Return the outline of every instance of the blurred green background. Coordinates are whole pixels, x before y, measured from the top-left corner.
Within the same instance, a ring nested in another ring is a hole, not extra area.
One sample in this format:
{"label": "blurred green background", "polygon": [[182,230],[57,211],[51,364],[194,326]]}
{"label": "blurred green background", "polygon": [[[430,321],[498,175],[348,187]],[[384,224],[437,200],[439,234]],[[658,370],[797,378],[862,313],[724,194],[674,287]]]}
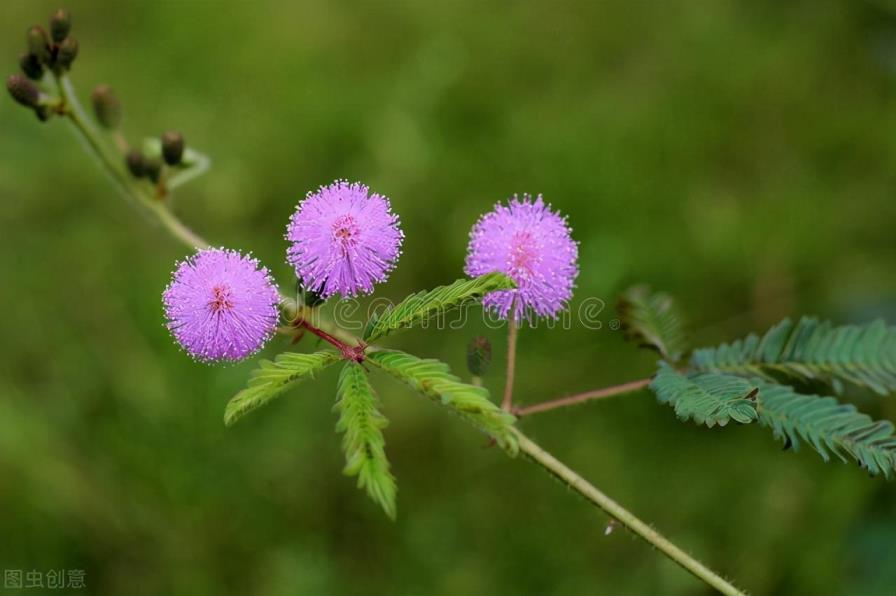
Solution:
{"label": "blurred green background", "polygon": [[[896,200],[896,3],[887,1],[449,2],[69,1],[82,51],[71,74],[83,101],[96,84],[111,83],[125,103],[124,131],[132,141],[175,127],[215,161],[212,172],[180,191],[175,210],[213,242],[255,252],[287,288],[293,283],[282,237],[288,217],[305,192],[337,178],[360,179],[391,198],[408,237],[399,267],[377,295],[393,298],[461,276],[468,230],[480,213],[515,192],[541,193],[569,217],[582,255],[574,310],[592,296],[609,304],[627,284],[644,281],[678,295],[699,344],[731,339],[790,315],[812,313],[846,322],[896,315]],[[43,124],[4,96],[0,108],[0,569],[85,569],[89,594],[242,595],[325,594],[700,594],[705,588],[647,546],[619,530],[604,537],[605,518],[526,461],[510,461],[465,425],[384,377],[374,379],[390,420],[386,445],[399,481],[399,519],[393,524],[344,476],[333,412],[333,369],[227,431],[221,422],[224,404],[243,384],[254,363],[218,368],[194,363],[174,346],[163,325],[160,294],[182,249],[145,215],[123,202],[62,120]],[[826,464],[810,450],[784,453],[764,428],[706,429],[684,424],[644,392],[527,419],[522,427],[545,447],[698,557],[755,594],[892,594],[896,588],[896,489],[850,465]],[[521,335],[518,401],[529,403],[649,375],[655,358],[623,342],[609,307],[599,316],[603,329],[528,329]],[[493,338],[496,362],[504,359],[503,332],[472,323],[462,331],[409,331],[389,343],[464,368],[464,345],[476,333]],[[5,0],[0,5],[0,56],[12,74],[27,26],[45,22],[57,1]],[[872,416],[896,419],[896,401],[858,395],[854,401]],[[503,387],[498,365],[485,382],[495,392]],[[288,347],[275,339],[265,356]]]}

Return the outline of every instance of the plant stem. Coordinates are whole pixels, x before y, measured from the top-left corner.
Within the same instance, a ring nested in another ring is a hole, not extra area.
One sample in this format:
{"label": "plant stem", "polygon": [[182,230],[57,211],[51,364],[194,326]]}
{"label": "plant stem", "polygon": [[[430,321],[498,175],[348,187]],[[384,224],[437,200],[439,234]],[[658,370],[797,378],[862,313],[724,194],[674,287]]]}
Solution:
{"label": "plant stem", "polygon": [[151,200],[146,203],[155,213],[159,220],[170,233],[184,244],[194,249],[202,249],[209,248],[210,244],[184,224],[173,213],[165,204],[157,200]]}
{"label": "plant stem", "polygon": [[523,407],[513,408],[513,412],[518,418],[542,412],[583,403],[589,401],[610,397],[640,390],[648,386],[653,378],[647,378],[614,386],[581,393],[570,396],[547,401]]}
{"label": "plant stem", "polygon": [[361,342],[354,346],[350,345],[320,328],[312,324],[307,319],[303,318],[298,320],[297,326],[303,328],[339,349],[345,359],[358,362],[362,362],[364,359],[366,345]]}
{"label": "plant stem", "polygon": [[722,594],[743,596],[743,592],[685,552],[598,489],[517,430],[515,430],[519,443],[519,449],[532,460],[638,536],[655,547],[683,568]]}
{"label": "plant stem", "polygon": [[[512,402],[513,389],[515,370],[516,353],[518,330],[518,325],[515,319],[511,317],[508,326],[508,343],[507,364],[505,386],[501,407],[507,411],[511,411],[513,407]],[[510,311],[513,312],[513,306]]]}

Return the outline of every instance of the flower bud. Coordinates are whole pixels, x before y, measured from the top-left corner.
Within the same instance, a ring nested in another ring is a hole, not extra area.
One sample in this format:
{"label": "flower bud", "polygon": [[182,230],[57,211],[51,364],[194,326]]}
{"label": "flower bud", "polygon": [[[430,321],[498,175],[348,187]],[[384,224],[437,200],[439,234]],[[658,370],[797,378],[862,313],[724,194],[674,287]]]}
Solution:
{"label": "flower bud", "polygon": [[29,53],[34,54],[41,63],[48,65],[51,60],[51,54],[49,46],[49,39],[45,30],[41,27],[37,26],[33,26],[27,31],[26,38],[26,42]]}
{"label": "flower bud", "polygon": [[135,178],[140,178],[146,175],[145,159],[141,152],[135,148],[128,151],[125,159],[128,170]]}
{"label": "flower bud", "polygon": [[56,58],[57,64],[62,68],[67,70],[70,69],[72,64],[77,56],[79,48],[77,40],[73,37],[69,36],[59,45]]}
{"label": "flower bud", "polygon": [[39,59],[33,53],[25,53],[20,56],[19,64],[22,71],[28,78],[36,81],[42,79],[44,71]]}
{"label": "flower bud", "polygon": [[157,183],[160,180],[163,164],[161,160],[157,158],[144,158],[144,170],[146,175],[153,183]]}
{"label": "flower bud", "polygon": [[53,41],[60,44],[68,35],[71,28],[71,17],[68,11],[61,8],[54,12],[50,19],[50,31]]}
{"label": "flower bud", "polygon": [[467,355],[467,365],[471,374],[478,377],[484,376],[487,372],[491,362],[492,352],[492,347],[490,341],[485,337],[479,336],[472,339],[468,346]]}
{"label": "flower bud", "polygon": [[176,165],[180,163],[183,156],[185,143],[182,134],[176,131],[168,131],[163,134],[161,138],[161,148],[164,161],[169,165]]}
{"label": "flower bud", "polygon": [[40,92],[36,84],[24,76],[16,74],[8,77],[6,81],[6,85],[9,92],[13,99],[22,105],[27,107],[36,108],[38,105],[40,97]]}
{"label": "flower bud", "polygon": [[113,130],[117,128],[121,120],[121,105],[119,100],[109,85],[103,84],[96,87],[91,95],[92,103],[96,120],[106,129]]}

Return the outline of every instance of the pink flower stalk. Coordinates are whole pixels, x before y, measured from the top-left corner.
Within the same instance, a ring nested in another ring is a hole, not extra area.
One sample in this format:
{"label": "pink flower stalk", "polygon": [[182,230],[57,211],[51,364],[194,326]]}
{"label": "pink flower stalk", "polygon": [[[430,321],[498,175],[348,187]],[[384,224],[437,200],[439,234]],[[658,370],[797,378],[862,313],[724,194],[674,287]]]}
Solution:
{"label": "pink flower stalk", "polygon": [[287,262],[292,265],[305,287],[325,298],[335,294],[346,297],[372,293],[374,283],[385,281],[395,265],[403,238],[398,216],[392,213],[388,198],[369,191],[368,187],[362,184],[337,181],[307,196],[298,206],[287,228],[286,239],[291,242],[287,252]]}
{"label": "pink flower stalk", "polygon": [[578,249],[565,218],[552,211],[539,195],[533,202],[529,195],[524,195],[521,201],[516,195],[505,205],[498,203],[492,211],[482,216],[471,230],[465,272],[472,277],[498,271],[506,274],[516,282],[517,289],[491,292],[483,298],[483,305],[507,321],[511,315],[517,323],[524,317],[528,319],[533,315],[555,318],[571,297],[578,271],[577,261]]}
{"label": "pink flower stalk", "polygon": [[267,269],[260,266],[258,261],[233,250],[217,249],[206,249],[179,263],[171,282],[163,294],[163,301],[168,327],[177,342],[191,355],[201,361],[235,361],[243,359],[259,350],[274,335],[279,317],[278,305],[280,297]]}

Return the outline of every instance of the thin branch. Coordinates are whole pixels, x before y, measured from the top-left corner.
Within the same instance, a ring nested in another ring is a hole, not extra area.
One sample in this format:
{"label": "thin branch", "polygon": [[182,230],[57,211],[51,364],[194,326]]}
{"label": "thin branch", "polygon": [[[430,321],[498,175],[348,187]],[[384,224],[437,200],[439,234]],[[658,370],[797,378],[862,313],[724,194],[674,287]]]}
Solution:
{"label": "thin branch", "polygon": [[524,407],[513,408],[513,413],[519,418],[537,413],[574,405],[594,400],[615,396],[640,390],[648,386],[653,378],[647,378],[619,385],[581,393],[570,396],[547,401]]}
{"label": "thin branch", "polygon": [[308,320],[303,318],[297,321],[296,325],[303,328],[339,349],[343,357],[348,360],[353,360],[357,362],[363,362],[365,355],[365,350],[366,346],[362,341],[353,346],[347,343],[334,336],[322,329],[311,324]]}
{"label": "thin branch", "polygon": [[689,555],[647,524],[613,500],[517,430],[515,430],[521,451],[532,460],[642,539],[651,544],[683,568],[722,594],[742,596],[744,593],[700,562]]}
{"label": "thin branch", "polygon": [[512,316],[508,323],[508,343],[507,364],[505,386],[502,402],[502,408],[507,411],[511,411],[513,407],[512,402],[515,369],[516,353],[518,330],[518,324]]}

